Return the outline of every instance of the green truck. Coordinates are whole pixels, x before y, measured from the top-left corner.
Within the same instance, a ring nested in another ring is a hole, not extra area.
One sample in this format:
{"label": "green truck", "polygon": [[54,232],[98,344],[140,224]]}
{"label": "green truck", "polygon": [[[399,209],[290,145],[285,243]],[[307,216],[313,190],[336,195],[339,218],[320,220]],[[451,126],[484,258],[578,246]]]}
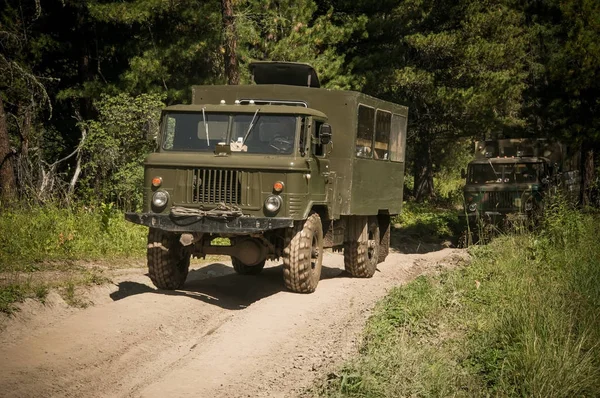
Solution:
{"label": "green truck", "polygon": [[343,250],[345,269],[354,277],[370,278],[389,252],[390,219],[402,210],[408,108],[357,92],[321,88],[318,77],[309,64],[278,62],[257,62],[250,65],[254,84],[194,86],[192,104],[169,106],[163,110],[157,150],[145,159],[144,206],[141,213],[126,213],[126,220],[149,227],[147,256],[149,275],[155,286],[161,289],[179,289],[186,280],[191,256],[202,257],[208,254],[229,255],[236,273],[246,275],[260,274],[267,260],[282,259],[284,285],[293,292],[309,293],[315,290],[320,279],[324,249]]}
{"label": "green truck", "polygon": [[578,200],[581,185],[580,166],[580,149],[571,147],[557,141],[535,138],[514,138],[506,139],[475,141],[475,159],[469,163],[467,171],[462,171],[465,182],[463,190],[464,200],[464,207],[459,215],[475,232],[483,225],[503,225],[510,219],[533,221],[543,207],[545,195],[553,191],[562,190],[573,200]]}

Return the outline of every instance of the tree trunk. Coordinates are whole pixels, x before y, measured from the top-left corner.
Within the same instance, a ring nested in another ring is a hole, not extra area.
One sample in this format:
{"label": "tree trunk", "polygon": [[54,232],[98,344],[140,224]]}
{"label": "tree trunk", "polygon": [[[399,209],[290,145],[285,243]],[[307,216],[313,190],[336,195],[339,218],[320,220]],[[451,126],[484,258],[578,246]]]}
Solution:
{"label": "tree trunk", "polygon": [[224,37],[224,66],[227,83],[231,85],[238,85],[240,80],[239,67],[237,57],[237,39],[233,13],[233,7],[232,0],[221,0],[222,8],[222,17]]}
{"label": "tree trunk", "polygon": [[588,142],[588,145],[584,145],[583,162],[582,185],[582,205],[587,206],[592,205],[592,196],[593,184],[595,176],[594,163],[594,150]]}
{"label": "tree trunk", "polygon": [[8,134],[8,130],[3,101],[0,95],[0,203],[5,204],[15,201],[17,198],[17,191],[12,159],[12,152],[10,146],[10,142]]}
{"label": "tree trunk", "polygon": [[416,149],[414,159],[414,185],[413,194],[417,202],[421,202],[435,197],[433,177],[433,165],[431,151],[431,146],[429,140],[425,140],[416,144]]}

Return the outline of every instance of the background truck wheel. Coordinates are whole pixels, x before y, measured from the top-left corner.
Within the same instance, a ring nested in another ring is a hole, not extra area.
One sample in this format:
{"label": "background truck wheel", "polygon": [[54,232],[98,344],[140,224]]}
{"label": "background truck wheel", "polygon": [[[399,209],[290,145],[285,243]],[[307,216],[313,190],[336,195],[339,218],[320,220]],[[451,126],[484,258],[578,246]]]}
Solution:
{"label": "background truck wheel", "polygon": [[231,255],[231,259],[233,266],[234,270],[241,275],[256,275],[260,273],[263,269],[265,264],[265,259],[255,265],[247,265],[237,258]]}
{"label": "background truck wheel", "polygon": [[304,221],[295,223],[286,246],[283,253],[283,274],[285,286],[291,291],[301,293],[309,293],[314,292],[320,280],[323,254],[323,233],[321,221],[318,214],[313,213]]}
{"label": "background truck wheel", "polygon": [[160,289],[171,290],[182,287],[187,277],[190,263],[190,255],[179,242],[178,235],[157,229],[150,228],[148,236],[148,240],[147,259],[150,278],[155,286]]}
{"label": "background truck wheel", "polygon": [[356,216],[350,218],[348,222],[348,235],[344,245],[344,263],[346,271],[355,277],[365,278],[369,278],[374,275],[379,258],[380,231],[377,217]]}

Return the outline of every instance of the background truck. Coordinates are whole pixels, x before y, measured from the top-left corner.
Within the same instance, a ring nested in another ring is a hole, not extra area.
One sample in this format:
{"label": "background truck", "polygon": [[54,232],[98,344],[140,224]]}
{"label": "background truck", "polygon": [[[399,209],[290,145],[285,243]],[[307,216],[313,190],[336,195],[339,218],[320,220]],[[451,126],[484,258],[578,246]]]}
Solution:
{"label": "background truck", "polygon": [[463,190],[464,206],[459,216],[468,221],[470,226],[476,226],[478,221],[497,225],[505,221],[508,216],[529,220],[542,209],[544,196],[551,191],[561,189],[574,201],[579,199],[581,181],[580,170],[581,158],[579,148],[573,148],[559,142],[545,139],[517,138],[480,141],[475,142],[475,159],[469,163],[466,173],[462,171],[465,182]]}
{"label": "background truck", "polygon": [[[313,68],[305,64],[274,62],[258,62],[250,65],[255,84],[234,86],[194,86],[192,104],[166,107],[163,112],[157,151],[149,155],[145,162],[144,207],[142,213],[126,213],[126,220],[149,227],[147,258],[150,278],[157,288],[179,289],[186,279],[191,255],[202,257],[208,254],[230,255],[236,273],[247,275],[259,274],[268,259],[283,259],[283,280],[290,291],[307,293],[315,290],[320,279],[324,247],[343,251],[345,268],[354,277],[371,277],[388,254],[390,238],[390,217],[400,213],[403,199],[406,135],[408,108],[357,92],[323,89]],[[215,238],[228,238],[229,245],[216,245]]]}

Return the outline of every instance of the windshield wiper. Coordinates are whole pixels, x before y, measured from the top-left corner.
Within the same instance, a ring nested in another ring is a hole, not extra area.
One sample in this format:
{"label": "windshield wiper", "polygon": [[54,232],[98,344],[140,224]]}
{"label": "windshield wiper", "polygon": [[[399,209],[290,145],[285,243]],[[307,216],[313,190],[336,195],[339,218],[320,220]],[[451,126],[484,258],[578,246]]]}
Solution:
{"label": "windshield wiper", "polygon": [[251,121],[248,129],[242,141],[242,145],[244,145],[246,140],[248,137],[254,125],[255,120],[257,115],[260,110],[260,108],[258,108],[255,112]]}
{"label": "windshield wiper", "polygon": [[203,121],[205,126],[206,138],[207,142],[207,146],[210,146],[209,134],[208,125],[206,122],[205,111],[205,107],[202,108]]}

